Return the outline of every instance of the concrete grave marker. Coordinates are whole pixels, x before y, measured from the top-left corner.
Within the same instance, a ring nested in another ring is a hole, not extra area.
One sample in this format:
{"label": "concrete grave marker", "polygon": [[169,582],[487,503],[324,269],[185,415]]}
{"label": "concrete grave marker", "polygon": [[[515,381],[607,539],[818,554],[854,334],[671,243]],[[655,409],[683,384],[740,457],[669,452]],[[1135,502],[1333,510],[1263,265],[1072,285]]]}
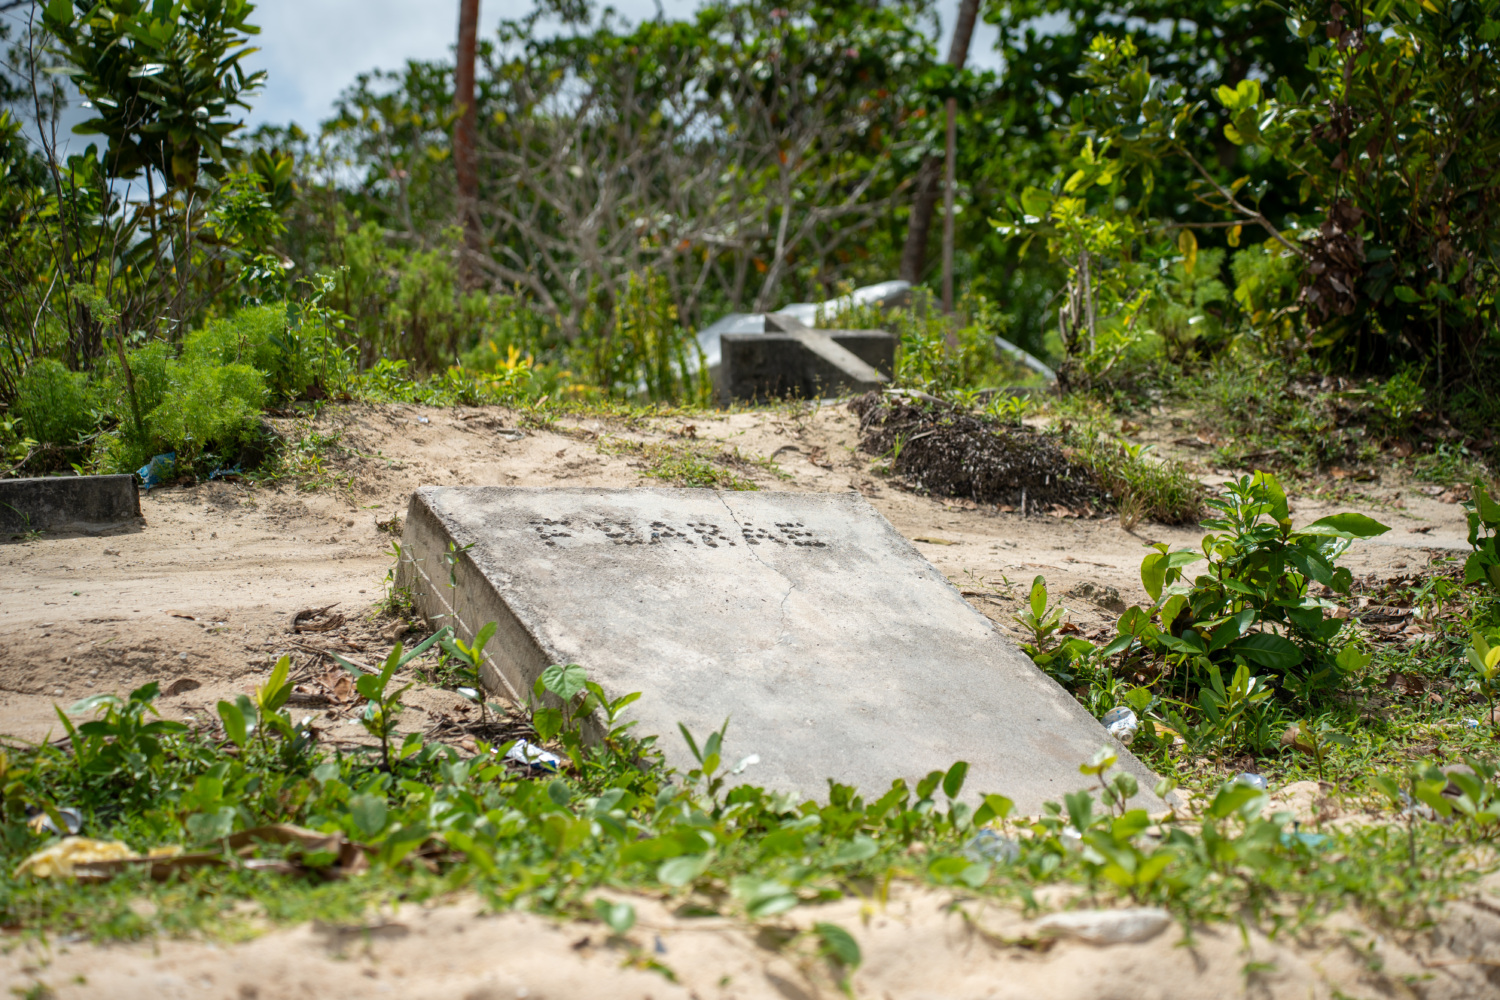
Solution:
{"label": "concrete grave marker", "polygon": [[[543,669],[554,663],[580,663],[612,698],[637,690],[644,695],[628,711],[680,769],[691,765],[676,725],[680,721],[701,739],[729,718],[725,760],[759,755],[740,780],[822,798],[829,777],[877,797],[899,776],[911,783],[960,759],[971,763],[967,791],[1006,793],[1027,813],[1089,783],[1077,767],[1103,745],[1113,745],[1146,790],[1155,778],[1068,694],[1043,674],[858,494],[729,493],[692,489],[569,489],[424,487],[410,501],[397,579],[433,624],[451,624],[467,639],[489,620],[499,623],[485,670],[487,687],[521,701]],[[1147,791],[1140,804],[1162,808]]]}
{"label": "concrete grave marker", "polygon": [[716,389],[721,402],[787,397],[818,398],[849,393],[861,393],[882,387],[893,375],[897,337],[881,330],[813,330],[791,315],[773,314],[765,317],[765,333],[724,333],[720,339],[721,361]]}
{"label": "concrete grave marker", "polygon": [[96,531],[124,524],[141,516],[138,487],[135,476],[125,475],[43,477],[0,480],[0,541],[14,534],[33,531],[62,530]]}

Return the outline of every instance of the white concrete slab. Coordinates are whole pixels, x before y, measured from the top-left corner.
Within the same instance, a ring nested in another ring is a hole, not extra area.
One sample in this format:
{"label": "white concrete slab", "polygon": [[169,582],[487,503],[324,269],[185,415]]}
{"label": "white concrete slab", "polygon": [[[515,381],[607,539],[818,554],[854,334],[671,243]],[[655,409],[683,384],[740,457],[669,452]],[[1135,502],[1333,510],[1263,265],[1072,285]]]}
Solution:
{"label": "white concrete slab", "polygon": [[[643,731],[657,733],[670,762],[686,769],[690,759],[676,728],[680,720],[701,738],[730,718],[725,757],[760,756],[741,780],[822,798],[829,777],[878,796],[899,776],[911,783],[960,759],[970,763],[967,793],[1003,792],[1028,812],[1088,784],[1077,767],[1112,738],[1072,697],[1039,670],[858,494],[728,492],[694,489],[425,488],[411,499],[398,579],[428,617],[470,636],[488,620],[498,621],[486,683],[518,700],[549,663],[579,663],[613,696],[639,690],[644,696],[630,709]],[[1146,791],[1155,777],[1115,743]],[[1163,805],[1144,790],[1141,804],[1156,809]]]}

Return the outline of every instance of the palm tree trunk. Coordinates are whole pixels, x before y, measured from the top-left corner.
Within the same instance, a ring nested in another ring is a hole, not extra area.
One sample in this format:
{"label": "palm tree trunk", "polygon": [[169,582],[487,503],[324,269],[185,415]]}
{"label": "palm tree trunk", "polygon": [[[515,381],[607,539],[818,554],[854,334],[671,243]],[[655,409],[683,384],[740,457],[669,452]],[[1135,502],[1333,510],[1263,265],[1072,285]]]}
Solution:
{"label": "palm tree trunk", "polygon": [[[930,156],[923,160],[919,170],[900,267],[900,278],[914,283],[920,280],[925,267],[929,237],[940,191],[939,179],[944,166],[942,157]],[[947,62],[957,70],[961,70],[965,63],[979,9],[979,0],[961,0]]]}
{"label": "palm tree trunk", "polygon": [[478,283],[478,274],[471,257],[484,251],[477,208],[478,192],[477,155],[477,109],[475,97],[475,68],[480,0],[460,0],[455,87],[455,108],[457,115],[452,139],[457,186],[457,209],[465,240],[465,252],[461,258],[460,278],[463,288],[471,288]]}

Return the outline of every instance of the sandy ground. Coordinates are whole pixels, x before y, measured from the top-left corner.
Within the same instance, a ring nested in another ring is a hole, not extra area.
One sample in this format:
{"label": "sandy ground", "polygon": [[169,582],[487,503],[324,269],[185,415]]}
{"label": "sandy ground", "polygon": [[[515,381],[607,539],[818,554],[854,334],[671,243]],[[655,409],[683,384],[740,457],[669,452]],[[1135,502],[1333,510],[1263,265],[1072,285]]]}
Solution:
{"label": "sandy ground", "polygon": [[[392,622],[377,615],[396,536],[382,529],[418,485],[661,486],[618,441],[712,444],[775,463],[736,469],[764,490],[859,491],[1003,630],[1038,573],[1058,597],[1085,583],[1115,588],[1127,603],[1143,599],[1137,568],[1147,543],[1196,546],[1201,531],[1145,524],[1126,532],[1116,520],[1030,517],[907,493],[871,471],[872,457],[858,452],[856,420],[844,407],[781,409],[627,427],[596,420],[565,421],[552,429],[519,431],[518,414],[503,410],[375,406],[332,408],[315,421],[283,420],[286,434],[337,434],[325,461],[330,484],[314,490],[224,481],[155,489],[142,498],[143,524],[101,535],[48,536],[0,545],[0,733],[32,741],[61,735],[54,706],[156,680],[168,694],[159,703],[165,717],[208,722],[217,700],[254,688],[280,654],[291,654],[299,677],[312,683],[329,668],[320,647],[371,664],[390,651]],[[745,927],[704,928],[661,915],[660,933],[682,982],[621,964],[631,948],[587,929],[557,927],[529,916],[475,917],[472,903],[402,914],[389,931],[294,928],[224,949],[181,941],[103,950],[74,944],[54,953],[44,980],[61,996],[331,997],[385,992],[412,997],[593,996],[810,997],[833,988],[765,948]],[[1315,945],[1260,942],[1278,971],[1260,974],[1235,933],[1202,933],[1193,947],[1176,947],[1175,930],[1152,943],[1102,950],[1066,943],[1043,953],[1001,945],[941,908],[948,900],[918,893],[861,930],[870,960],[855,981],[861,996],[1215,997],[1250,992],[1263,996],[1409,995],[1394,959],[1379,973],[1343,938]],[[1408,484],[1361,484],[1361,501],[1334,505],[1295,500],[1299,523],[1342,509],[1361,509],[1394,527],[1388,536],[1360,545],[1344,560],[1357,575],[1410,572],[1466,548],[1463,511]],[[468,711],[454,694],[420,686],[409,699],[412,723],[429,729]],[[361,732],[348,707],[313,705],[324,740],[356,742]],[[294,633],[289,619],[300,610],[330,606],[348,620],[330,633]],[[1116,617],[1084,598],[1064,601],[1086,635]],[[1419,995],[1479,996],[1438,986],[1484,966],[1444,965]],[[24,986],[28,957],[17,952],[0,961],[0,977]],[[268,961],[285,976],[263,985]],[[1203,469],[1206,483],[1223,480],[1223,470]],[[861,923],[851,902],[840,923]],[[996,912],[997,927],[1020,917]]]}
{"label": "sandy ground", "polygon": [[[356,926],[315,923],[279,929],[233,946],[178,940],[100,947],[78,943],[26,944],[0,956],[0,982],[16,995],[123,1000],[338,1000],[387,996],[416,1000],[547,1000],[598,998],[625,1000],[811,1000],[838,997],[841,972],[820,958],[808,930],[816,920],[833,922],[855,934],[865,959],[850,983],[853,996],[883,1000],[1229,1000],[1345,1000],[1353,997],[1469,1000],[1500,995],[1500,908],[1466,902],[1453,903],[1437,929],[1401,938],[1379,934],[1345,915],[1335,915],[1314,928],[1274,939],[1227,924],[1195,928],[1190,939],[1177,924],[1144,942],[1103,946],[1045,937],[1014,908],[929,889],[897,886],[885,903],[851,898],[755,925],[730,919],[674,916],[674,900],[631,896],[640,919],[624,938],[593,922],[560,922],[525,913],[488,914],[478,900],[465,897],[423,907],[406,905]],[[24,993],[44,983],[50,993]]]}
{"label": "sandy ground", "polygon": [[[612,440],[708,443],[775,461],[774,471],[749,463],[735,470],[765,490],[858,491],[1003,630],[1039,573],[1085,632],[1113,623],[1115,615],[1069,592],[1084,583],[1116,588],[1125,602],[1143,600],[1137,567],[1151,541],[1196,548],[1201,531],[1143,523],[1126,532],[1115,519],[1029,517],[911,494],[871,472],[872,457],[857,451],[857,423],[844,407],[746,413],[695,422],[667,421],[631,430],[592,419],[517,436],[515,414],[500,410],[386,406],[338,408],[322,415],[315,429],[339,435],[327,464],[330,479],[353,483],[309,491],[222,481],[153,490],[142,497],[143,524],[105,535],[48,536],[0,545],[0,638],[9,654],[0,670],[0,732],[31,740],[61,733],[53,708],[104,690],[124,691],[153,679],[172,694],[161,703],[167,717],[202,718],[221,697],[255,686],[277,656],[288,653],[306,676],[320,675],[328,661],[307,647],[330,645],[345,655],[371,663],[390,649],[386,623],[374,620],[396,538],[378,525],[404,510],[412,490],[420,484],[631,487],[664,484],[643,475],[641,457],[608,446]],[[1391,575],[1421,569],[1434,557],[1466,551],[1463,510],[1408,486],[1364,487],[1367,499],[1357,503],[1293,502],[1298,522],[1344,509],[1361,509],[1394,528],[1386,536],[1358,545],[1343,560],[1357,574]],[[314,635],[292,634],[287,620],[299,610],[329,606],[349,619],[345,629]],[[413,703],[425,711],[462,710],[461,702],[440,693],[419,694]],[[307,430],[300,421],[285,421],[289,434]]]}

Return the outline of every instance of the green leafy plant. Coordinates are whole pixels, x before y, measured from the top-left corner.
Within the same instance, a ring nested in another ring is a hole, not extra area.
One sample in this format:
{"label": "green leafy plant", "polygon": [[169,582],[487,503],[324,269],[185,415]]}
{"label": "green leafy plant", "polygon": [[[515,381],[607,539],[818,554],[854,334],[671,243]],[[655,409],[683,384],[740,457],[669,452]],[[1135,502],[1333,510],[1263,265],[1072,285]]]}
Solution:
{"label": "green leafy plant", "polygon": [[1035,656],[1046,653],[1050,647],[1054,636],[1062,624],[1066,610],[1059,601],[1049,608],[1048,602],[1049,598],[1044,576],[1036,575],[1029,593],[1027,606],[1011,619],[1028,632],[1026,647],[1029,655]]}
{"label": "green leafy plant", "polygon": [[391,766],[391,741],[396,732],[396,724],[403,709],[401,697],[413,684],[409,682],[393,690],[390,685],[395,672],[402,663],[402,645],[398,640],[378,674],[363,674],[355,680],[356,692],[367,700],[367,706],[361,716],[361,725],[380,742],[382,761],[388,771]]}
{"label": "green leafy plant", "polygon": [[471,643],[465,643],[455,635],[445,636],[441,641],[440,646],[448,655],[448,666],[457,665],[459,678],[467,686],[459,688],[460,695],[480,705],[482,717],[488,718],[489,708],[484,696],[485,687],[482,671],[484,659],[484,648],[496,632],[496,623],[490,622],[480,629]]}
{"label": "green leafy plant", "polygon": [[1471,486],[1471,499],[1464,504],[1468,525],[1468,541],[1473,550],[1466,560],[1464,568],[1464,584],[1486,583],[1495,593],[1500,594],[1500,504],[1494,501],[1483,483],[1476,481]]}
{"label": "green leafy plant", "polygon": [[[130,778],[143,778],[148,767],[164,754],[162,737],[185,732],[186,726],[182,723],[158,718],[147,722],[147,715],[160,716],[152,703],[159,694],[159,685],[152,682],[132,691],[125,700],[111,694],[94,695],[71,706],[66,715],[59,709],[57,714],[69,738],[80,770],[86,773],[109,774],[119,773]],[[74,726],[67,716],[103,710],[99,718]]]}
{"label": "green leafy plant", "polygon": [[[1354,539],[1373,537],[1390,529],[1363,514],[1335,514],[1294,530],[1284,492],[1273,474],[1257,473],[1227,485],[1223,496],[1206,502],[1218,514],[1203,523],[1219,531],[1202,538],[1201,553],[1158,546],[1142,562],[1141,577],[1159,625],[1127,610],[1128,623],[1122,618],[1121,636],[1107,651],[1122,653],[1138,641],[1150,654],[1173,657],[1185,669],[1212,664],[1242,662],[1277,674],[1288,691],[1306,698],[1337,683],[1342,675],[1360,664],[1358,650],[1336,650],[1333,644],[1344,623],[1329,614],[1336,605],[1309,590],[1315,583],[1334,593],[1347,593],[1352,579],[1349,571],[1334,564]],[[1184,567],[1206,559],[1207,571],[1186,582]]]}
{"label": "green leafy plant", "polygon": [[1486,637],[1477,633],[1472,636],[1472,642],[1466,653],[1468,663],[1473,669],[1473,677],[1480,693],[1486,700],[1488,712],[1487,717],[1492,727],[1500,731],[1500,720],[1496,720],[1496,700],[1500,693],[1500,641],[1491,642],[1496,636]]}
{"label": "green leafy plant", "polygon": [[1331,720],[1324,718],[1314,724],[1310,719],[1296,723],[1294,729],[1290,731],[1292,745],[1299,750],[1313,756],[1320,780],[1326,780],[1325,764],[1330,745],[1335,745],[1346,748],[1352,748],[1355,744],[1348,736],[1339,731]]}

